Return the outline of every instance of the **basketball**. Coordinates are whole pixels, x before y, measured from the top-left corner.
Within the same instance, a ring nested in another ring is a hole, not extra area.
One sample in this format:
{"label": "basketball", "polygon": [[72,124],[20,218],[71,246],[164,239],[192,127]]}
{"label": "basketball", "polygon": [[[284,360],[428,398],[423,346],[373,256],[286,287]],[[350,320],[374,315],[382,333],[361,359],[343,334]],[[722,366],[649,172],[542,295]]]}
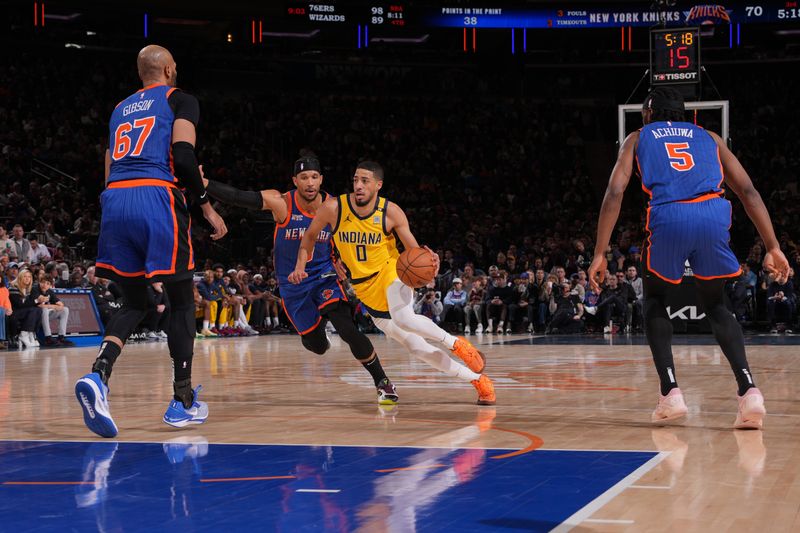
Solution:
{"label": "basketball", "polygon": [[423,248],[412,248],[403,252],[398,259],[396,268],[399,279],[405,284],[412,288],[419,288],[425,286],[434,279],[436,271],[434,261],[430,252]]}

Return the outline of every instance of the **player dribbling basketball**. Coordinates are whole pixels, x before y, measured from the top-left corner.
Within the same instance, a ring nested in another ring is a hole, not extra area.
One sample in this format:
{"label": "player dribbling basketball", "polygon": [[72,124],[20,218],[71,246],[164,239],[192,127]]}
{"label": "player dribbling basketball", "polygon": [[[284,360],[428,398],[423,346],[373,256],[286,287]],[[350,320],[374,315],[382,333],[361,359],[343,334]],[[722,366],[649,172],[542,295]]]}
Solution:
{"label": "player dribbling basketball", "polygon": [[[384,174],[380,164],[370,161],[362,161],[358,166],[353,177],[354,192],[329,199],[322,205],[302,239],[295,270],[288,278],[291,283],[299,283],[306,277],[305,266],[312,252],[317,235],[329,224],[332,229],[333,239],[342,261],[348,270],[357,296],[368,310],[378,328],[402,344],[415,356],[448,375],[471,382],[479,394],[478,405],[491,405],[495,403],[494,387],[488,376],[481,374],[485,365],[484,356],[465,339],[452,336],[425,317],[415,314],[413,310],[413,290],[398,279],[396,268],[398,253],[394,234],[398,237],[406,249],[419,247],[411,231],[405,214],[400,207],[377,195],[383,184]],[[425,339],[439,342],[464,361],[465,366],[456,362],[441,350],[428,343]]]}

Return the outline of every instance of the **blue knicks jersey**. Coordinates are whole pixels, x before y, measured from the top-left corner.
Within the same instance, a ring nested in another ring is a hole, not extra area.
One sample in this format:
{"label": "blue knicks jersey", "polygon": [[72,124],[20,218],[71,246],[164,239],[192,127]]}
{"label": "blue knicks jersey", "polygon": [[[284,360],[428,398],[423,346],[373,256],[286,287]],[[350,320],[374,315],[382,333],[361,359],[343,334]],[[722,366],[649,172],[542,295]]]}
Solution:
{"label": "blue knicks jersey", "polygon": [[[274,238],[274,262],[279,284],[284,287],[289,285],[287,276],[294,271],[302,237],[311,224],[314,217],[302,211],[296,201],[296,190],[291,190],[289,194],[289,207],[287,217],[282,224],[276,226]],[[318,279],[321,274],[334,271],[332,260],[333,252],[331,241],[331,228],[329,224],[320,233],[315,244],[313,255],[306,264],[306,271],[310,279]],[[322,192],[324,202],[327,197],[326,193]]]}
{"label": "blue knicks jersey", "polygon": [[679,201],[691,200],[710,193],[722,193],[723,172],[718,147],[714,139],[702,128],[688,122],[654,122],[643,127],[640,132],[636,154],[643,188],[650,196],[650,205],[656,205]]}
{"label": "blue knicks jersey", "polygon": [[156,85],[143,88],[119,103],[112,113],[109,126],[109,149],[111,164],[108,182],[146,178],[153,178],[173,182],[177,181],[173,173],[171,157],[171,143],[174,118],[174,114],[168,102],[168,97],[175,89],[165,85]]}

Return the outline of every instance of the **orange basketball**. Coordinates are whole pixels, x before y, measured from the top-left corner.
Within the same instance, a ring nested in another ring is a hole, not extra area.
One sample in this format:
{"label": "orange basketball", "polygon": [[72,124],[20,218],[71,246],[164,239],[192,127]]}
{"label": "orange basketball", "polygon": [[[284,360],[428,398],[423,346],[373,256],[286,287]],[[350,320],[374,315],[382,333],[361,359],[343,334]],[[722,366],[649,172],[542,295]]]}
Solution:
{"label": "orange basketball", "polygon": [[399,256],[396,267],[398,277],[403,283],[412,288],[419,288],[425,286],[433,280],[436,272],[432,254],[427,250],[423,248],[412,248],[405,251]]}

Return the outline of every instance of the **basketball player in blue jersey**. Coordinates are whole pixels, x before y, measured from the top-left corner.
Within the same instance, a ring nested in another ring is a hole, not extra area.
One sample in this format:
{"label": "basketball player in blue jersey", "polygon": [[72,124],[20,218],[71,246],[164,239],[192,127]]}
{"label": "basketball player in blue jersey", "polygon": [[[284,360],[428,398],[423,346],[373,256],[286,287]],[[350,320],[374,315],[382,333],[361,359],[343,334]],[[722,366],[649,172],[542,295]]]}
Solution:
{"label": "basketball player in blue jersey", "polygon": [[211,238],[220,239],[228,232],[225,224],[209,203],[194,152],[199,111],[197,99],[176,88],[176,64],[169,51],[159,46],[151,45],[141,49],[137,59],[138,71],[143,87],[117,105],[111,116],[109,128],[109,146],[105,158],[106,189],[101,196],[102,215],[95,275],[117,281],[124,295],[124,304],[109,321],[99,353],[90,373],[77,380],[75,391],[88,429],[103,437],[115,437],[118,431],[108,406],[108,380],[126,339],[148,312],[148,284],[162,281],[172,306],[167,330],[169,349],[174,368],[174,396],[162,420],[175,428],[204,422],[208,415],[208,406],[196,398],[200,387],[192,390],[191,375],[195,330],[193,288],[194,257],[191,244],[189,208],[179,185],[187,189],[201,206],[205,217],[215,230]]}
{"label": "basketball player in blue jersey", "polygon": [[677,419],[687,414],[687,408],[677,383],[672,351],[672,326],[666,308],[667,292],[682,281],[685,261],[689,260],[696,282],[698,299],[708,318],[717,341],[730,364],[738,385],[738,412],[734,428],[761,428],[766,411],[762,394],[756,387],[746,359],[744,339],[741,327],[724,303],[724,287],[726,280],[740,275],[739,263],[729,246],[731,217],[731,203],[724,198],[723,182],[738,196],[768,249],[762,265],[782,284],[788,277],[789,265],[779,246],[767,209],[747,173],[719,136],[685,121],[685,107],[682,95],[673,88],[657,88],[646,97],[642,111],[644,127],[628,136],[621,146],[601,208],[594,258],[588,273],[592,288],[598,292],[607,268],[605,252],[618,217],[624,192],[630,180],[634,163],[638,166],[643,188],[650,198],[647,210],[647,237],[644,256],[644,310],[645,330],[660,380],[660,398],[651,418],[655,423]]}
{"label": "basketball player in blue jersey", "polygon": [[209,194],[223,202],[254,210],[268,210],[272,212],[276,225],[274,236],[274,260],[282,302],[286,314],[300,336],[303,347],[321,356],[331,347],[325,332],[326,321],[330,321],[339,335],[349,346],[353,355],[372,376],[377,390],[379,405],[395,405],[399,399],[395,388],[384,372],[379,359],[369,338],[359,331],[354,323],[346,295],[340,284],[334,266],[330,226],[320,233],[314,245],[313,256],[306,265],[309,276],[299,286],[288,282],[288,275],[294,270],[301,240],[328,195],[320,190],[323,179],[320,163],[316,157],[307,155],[295,161],[293,180],[294,190],[284,193],[274,190],[242,191],[216,181],[203,179]]}

